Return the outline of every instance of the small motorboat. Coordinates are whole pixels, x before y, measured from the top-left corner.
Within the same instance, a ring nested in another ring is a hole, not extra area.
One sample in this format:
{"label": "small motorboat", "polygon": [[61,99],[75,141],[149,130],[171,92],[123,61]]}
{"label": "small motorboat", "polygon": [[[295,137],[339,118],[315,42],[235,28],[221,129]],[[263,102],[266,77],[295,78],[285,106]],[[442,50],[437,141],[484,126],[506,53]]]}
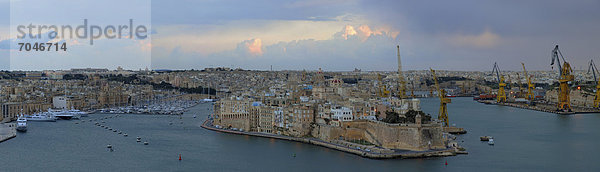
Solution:
{"label": "small motorboat", "polygon": [[488,140],[493,139],[493,137],[491,136],[481,136],[480,139],[482,141],[490,141]]}
{"label": "small motorboat", "polygon": [[489,145],[494,145],[495,144],[493,138],[490,138],[488,142]]}
{"label": "small motorboat", "polygon": [[27,130],[27,120],[22,114],[17,120],[17,125],[16,130],[20,132],[26,132]]}

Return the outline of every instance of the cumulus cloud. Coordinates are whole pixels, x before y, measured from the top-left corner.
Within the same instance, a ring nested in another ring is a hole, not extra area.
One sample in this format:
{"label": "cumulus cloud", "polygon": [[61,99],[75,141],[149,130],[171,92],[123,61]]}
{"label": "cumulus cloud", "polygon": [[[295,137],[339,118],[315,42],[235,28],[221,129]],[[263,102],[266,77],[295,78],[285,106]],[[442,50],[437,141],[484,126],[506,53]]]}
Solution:
{"label": "cumulus cloud", "polygon": [[343,38],[347,40],[349,36],[354,35],[358,34],[357,33],[353,26],[347,25],[346,25],[344,29],[341,33]]}
{"label": "cumulus cloud", "polygon": [[255,56],[259,56],[263,54],[263,50],[262,43],[261,39],[256,38],[256,39],[247,40],[242,43],[245,48],[246,51],[251,55]]}
{"label": "cumulus cloud", "polygon": [[[256,38],[239,42],[235,49],[205,55],[189,52],[184,52],[178,51],[177,57],[157,57],[158,54],[153,54],[153,68],[163,68],[173,63],[181,64],[182,63],[188,64],[184,68],[197,68],[206,67],[211,65],[220,66],[218,65],[228,66],[231,64],[248,69],[268,69],[270,65],[274,65],[274,69],[317,69],[321,67],[328,70],[350,70],[355,68],[355,67],[368,70],[395,70],[396,64],[395,46],[398,44],[398,40],[388,32],[381,31],[382,29],[365,25],[354,26],[348,25],[341,28],[339,32],[333,34],[331,38],[323,40],[309,39],[304,39],[288,41],[282,41],[272,44],[264,44],[263,40]],[[185,62],[180,61],[174,62],[174,59],[181,60]]]}
{"label": "cumulus cloud", "polygon": [[341,38],[345,40],[347,40],[352,37],[355,36],[363,42],[370,38],[370,37],[380,35],[384,35],[395,39],[399,32],[395,31],[391,31],[391,29],[387,28],[380,27],[378,28],[373,28],[367,25],[364,24],[357,27],[350,25],[346,25],[343,30],[335,34],[334,37]]}

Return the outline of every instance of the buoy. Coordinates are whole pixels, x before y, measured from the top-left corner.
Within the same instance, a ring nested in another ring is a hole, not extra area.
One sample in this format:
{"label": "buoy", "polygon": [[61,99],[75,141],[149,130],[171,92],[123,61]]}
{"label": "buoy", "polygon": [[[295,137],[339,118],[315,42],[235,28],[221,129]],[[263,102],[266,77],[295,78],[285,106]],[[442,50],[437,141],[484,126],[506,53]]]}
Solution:
{"label": "buoy", "polygon": [[179,161],[181,161],[182,160],[181,155],[180,153],[179,155]]}
{"label": "buoy", "polygon": [[445,165],[449,165],[448,164],[446,159]]}

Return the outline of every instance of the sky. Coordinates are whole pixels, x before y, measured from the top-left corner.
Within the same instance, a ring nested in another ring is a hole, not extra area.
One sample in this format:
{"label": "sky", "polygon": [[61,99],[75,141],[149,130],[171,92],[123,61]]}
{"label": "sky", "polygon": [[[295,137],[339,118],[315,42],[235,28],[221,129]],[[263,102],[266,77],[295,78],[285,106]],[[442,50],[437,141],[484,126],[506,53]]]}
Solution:
{"label": "sky", "polygon": [[[397,71],[396,45],[399,45],[404,70],[424,70],[430,68],[448,70],[489,71],[496,61],[502,70],[522,70],[520,63],[524,62],[529,70],[552,70],[550,63],[550,53],[556,44],[560,44],[560,49],[575,69],[586,70],[590,58],[600,62],[600,9],[600,1],[590,0],[567,1],[551,0],[518,1],[514,0],[492,1],[463,0],[441,1],[393,0],[388,1],[346,0],[267,1],[263,0],[248,1],[196,0],[152,0],[150,9],[152,34],[151,43],[142,44],[131,41],[129,46],[151,46],[150,69],[199,69],[218,66],[258,70],[269,70],[272,65],[274,70],[304,70],[350,71],[356,68],[366,71]],[[0,0],[0,58],[10,56],[5,45],[10,43],[11,35],[7,30],[14,29],[10,25],[9,0]],[[127,42],[115,45],[94,46],[104,51],[121,52],[128,46]],[[93,58],[104,58],[91,55],[83,50],[70,52],[71,56],[61,59],[67,61],[78,56],[89,56]],[[108,6],[96,13],[121,15],[120,8]],[[101,64],[80,60],[76,67],[96,67]],[[80,20],[82,16],[64,14],[51,10],[67,19]],[[84,5],[94,1],[82,1]],[[70,66],[59,66],[64,69]],[[38,10],[34,8],[26,12]]]}

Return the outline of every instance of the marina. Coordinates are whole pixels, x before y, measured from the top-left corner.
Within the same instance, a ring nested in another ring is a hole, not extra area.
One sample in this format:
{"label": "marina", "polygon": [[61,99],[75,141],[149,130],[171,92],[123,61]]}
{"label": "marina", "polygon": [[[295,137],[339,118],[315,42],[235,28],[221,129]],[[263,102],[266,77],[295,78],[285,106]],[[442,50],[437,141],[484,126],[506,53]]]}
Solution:
{"label": "marina", "polygon": [[186,109],[196,105],[199,103],[205,103],[212,102],[212,100],[200,100],[196,101],[184,100],[180,100],[176,101],[163,101],[149,104],[149,105],[130,106],[102,109],[96,111],[100,113],[123,114],[157,114],[176,115],[180,115],[187,111]]}

